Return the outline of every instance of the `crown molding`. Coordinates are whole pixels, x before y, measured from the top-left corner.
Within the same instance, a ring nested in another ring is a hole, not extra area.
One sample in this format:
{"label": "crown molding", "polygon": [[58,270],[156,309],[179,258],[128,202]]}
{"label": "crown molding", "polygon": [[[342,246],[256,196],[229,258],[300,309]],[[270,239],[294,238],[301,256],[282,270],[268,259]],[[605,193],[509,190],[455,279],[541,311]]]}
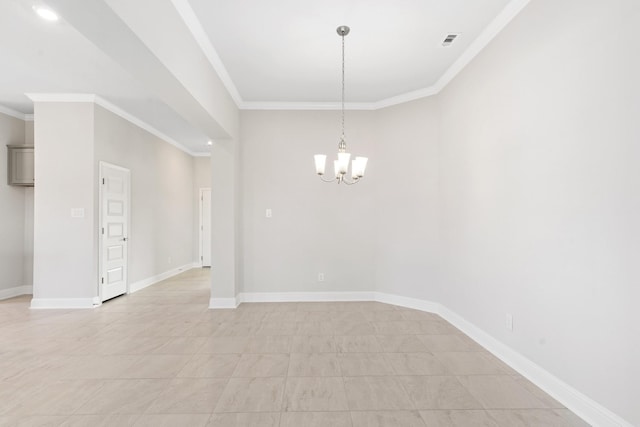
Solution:
{"label": "crown molding", "polygon": [[239,107],[243,102],[242,98],[227,71],[223,63],[193,9],[187,0],[171,0],[173,5],[189,30],[202,51],[208,60],[237,106]]}
{"label": "crown molding", "polygon": [[25,121],[29,121],[29,117],[30,115],[32,121],[32,115],[25,114],[23,113],[8,107],[1,105],[0,106],[0,113]]}
{"label": "crown molding", "polygon": [[85,102],[92,103],[96,102],[97,97],[95,94],[77,93],[25,93],[26,96],[34,102]]}
{"label": "crown molding", "polygon": [[[99,96],[94,94],[56,93],[28,93],[27,96],[34,102],[86,102],[101,106],[105,109],[157,137],[167,143],[192,156],[206,156],[211,154],[209,153],[193,152],[177,141],[163,133],[151,125],[110,102]],[[34,115],[30,115],[32,121]],[[26,116],[23,120],[27,120]]]}
{"label": "crown molding", "polygon": [[[487,26],[460,56],[432,86],[405,93],[373,102],[355,103],[345,103],[345,109],[354,110],[376,110],[435,95],[444,89],[511,21],[531,0],[511,0],[499,14]],[[243,110],[340,110],[342,105],[338,102],[251,102],[239,100],[238,107]],[[186,2],[186,0],[172,0],[176,2]],[[238,92],[234,85],[233,89]]]}
{"label": "crown molding", "polygon": [[401,104],[415,100],[435,95],[440,91],[434,86],[424,88],[388,98],[372,103],[372,110],[376,110],[386,108],[392,106]]}
{"label": "crown molding", "polygon": [[[243,110],[341,110],[341,102],[255,102],[251,101],[241,103],[239,108]],[[345,103],[345,110],[375,110],[375,103]]]}

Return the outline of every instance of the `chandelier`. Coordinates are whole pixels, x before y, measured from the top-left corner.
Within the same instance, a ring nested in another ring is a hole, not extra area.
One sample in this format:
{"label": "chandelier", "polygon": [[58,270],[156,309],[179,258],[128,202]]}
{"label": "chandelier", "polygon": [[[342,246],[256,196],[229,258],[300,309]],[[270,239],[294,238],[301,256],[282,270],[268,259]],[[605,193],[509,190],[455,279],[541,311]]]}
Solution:
{"label": "chandelier", "polygon": [[342,131],[338,148],[337,160],[334,160],[334,171],[335,177],[331,179],[326,179],[322,177],[325,173],[326,155],[322,154],[318,154],[314,156],[316,172],[324,182],[332,182],[337,181],[338,185],[343,182],[348,185],[352,185],[358,183],[364,175],[365,170],[368,158],[364,157],[355,157],[351,162],[351,180],[348,179],[349,162],[351,154],[346,151],[345,130],[344,121],[345,113],[345,47],[344,40],[345,36],[349,34],[350,30],[349,26],[340,26],[336,29],[338,34],[342,39],[342,101],[341,105],[342,119]]}

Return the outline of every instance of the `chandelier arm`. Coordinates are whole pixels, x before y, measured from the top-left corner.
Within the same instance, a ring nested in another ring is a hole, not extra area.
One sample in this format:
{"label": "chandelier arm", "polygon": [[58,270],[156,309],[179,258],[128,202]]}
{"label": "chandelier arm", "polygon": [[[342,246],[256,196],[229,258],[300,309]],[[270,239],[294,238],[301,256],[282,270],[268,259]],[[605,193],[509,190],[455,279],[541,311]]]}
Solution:
{"label": "chandelier arm", "polygon": [[360,182],[360,178],[357,178],[357,179],[351,182],[347,181],[349,180],[343,179],[342,183],[343,182],[347,185],[354,185]]}
{"label": "chandelier arm", "polygon": [[333,182],[337,180],[337,178],[335,178],[328,180],[324,179],[321,175],[320,178],[323,182],[327,182],[328,183]]}

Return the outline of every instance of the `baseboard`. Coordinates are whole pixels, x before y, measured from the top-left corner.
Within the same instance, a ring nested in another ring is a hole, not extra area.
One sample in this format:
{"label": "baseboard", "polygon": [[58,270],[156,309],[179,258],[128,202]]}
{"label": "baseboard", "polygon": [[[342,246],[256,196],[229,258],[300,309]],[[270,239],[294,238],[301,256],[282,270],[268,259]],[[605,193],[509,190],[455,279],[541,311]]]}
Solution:
{"label": "baseboard", "polygon": [[240,293],[234,298],[211,298],[210,303],[210,309],[233,309],[243,302],[291,302],[362,301],[375,301],[438,314],[477,342],[486,349],[591,425],[602,427],[633,427],[631,424],[561,380],[549,372],[446,307],[435,302],[378,292],[289,292],[285,293]]}
{"label": "baseboard", "polygon": [[385,303],[432,313],[438,313],[439,315],[440,304],[429,301],[391,294],[376,292],[375,295],[375,301]]}
{"label": "baseboard", "polygon": [[[66,299],[62,298],[35,298],[31,300],[31,309],[77,309],[92,308],[102,305],[98,297],[93,298],[70,298]],[[168,271],[156,276],[132,283],[129,287],[129,293],[135,292],[183,272],[189,269],[197,267],[200,263],[191,263]],[[30,291],[32,287],[28,287]],[[22,292],[25,293],[31,293],[29,292]]]}
{"label": "baseboard", "polygon": [[234,298],[210,298],[209,309],[231,309],[236,308],[243,302],[249,303],[264,302],[311,302],[366,301],[373,301],[375,296],[374,292],[286,292],[282,293],[240,293]]}
{"label": "baseboard", "polygon": [[632,427],[632,424],[626,421],[606,408],[561,380],[532,361],[498,340],[462,317],[442,305],[438,304],[440,308],[437,312],[440,316],[459,329],[520,374],[528,379],[548,394],[591,425],[602,427]]}
{"label": "baseboard", "polygon": [[19,287],[14,287],[6,289],[0,289],[0,300],[2,300],[24,295],[32,294],[33,289],[32,286],[17,286]]}
{"label": "baseboard", "polygon": [[359,301],[373,301],[375,297],[375,293],[371,292],[285,292],[283,293],[241,293],[236,296],[237,303],[247,302],[249,303],[256,302],[328,302]]}
{"label": "baseboard", "polygon": [[35,298],[31,300],[31,309],[89,309],[94,307],[93,298],[70,298],[66,299],[62,298]]}
{"label": "baseboard", "polygon": [[238,303],[236,298],[210,298],[209,309],[236,309],[239,303]]}
{"label": "baseboard", "polygon": [[129,293],[133,293],[174,276],[192,268],[199,268],[200,266],[199,262],[193,262],[195,263],[186,264],[180,267],[169,270],[158,275],[134,282],[129,285]]}

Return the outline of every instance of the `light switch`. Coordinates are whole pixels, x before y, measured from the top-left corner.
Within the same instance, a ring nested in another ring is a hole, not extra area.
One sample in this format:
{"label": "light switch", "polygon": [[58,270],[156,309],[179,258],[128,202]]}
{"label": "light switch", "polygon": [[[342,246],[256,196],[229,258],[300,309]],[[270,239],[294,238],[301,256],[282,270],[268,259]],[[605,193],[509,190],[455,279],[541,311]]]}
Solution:
{"label": "light switch", "polygon": [[265,215],[267,219],[268,218],[272,218],[272,209],[268,208],[267,207]]}
{"label": "light switch", "polygon": [[72,208],[71,211],[71,217],[74,218],[84,218],[85,216],[85,209],[83,208]]}
{"label": "light switch", "polygon": [[513,331],[513,315],[509,313],[507,313],[505,319],[505,325],[507,330],[512,331]]}

